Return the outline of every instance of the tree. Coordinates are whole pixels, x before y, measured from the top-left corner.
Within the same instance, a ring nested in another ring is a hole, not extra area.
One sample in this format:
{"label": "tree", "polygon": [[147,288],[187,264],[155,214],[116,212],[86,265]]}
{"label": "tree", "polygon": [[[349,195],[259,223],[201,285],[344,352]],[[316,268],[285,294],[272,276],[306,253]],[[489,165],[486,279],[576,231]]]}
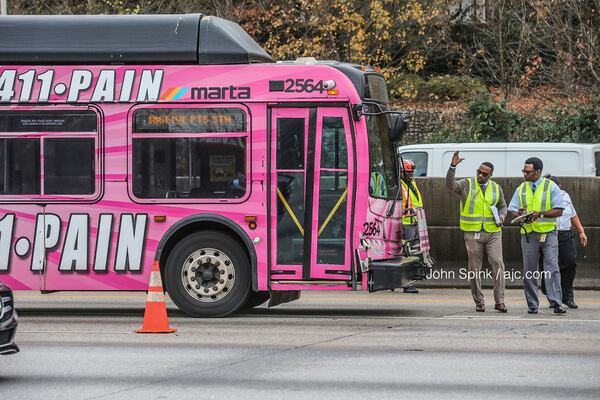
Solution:
{"label": "tree", "polygon": [[499,87],[502,98],[506,98],[519,84],[520,79],[524,72],[529,58],[536,55],[535,36],[535,28],[536,11],[529,0],[497,0],[493,4],[484,21],[475,21],[470,24],[471,31],[466,41],[469,57],[469,69],[476,75],[482,76],[488,83]]}

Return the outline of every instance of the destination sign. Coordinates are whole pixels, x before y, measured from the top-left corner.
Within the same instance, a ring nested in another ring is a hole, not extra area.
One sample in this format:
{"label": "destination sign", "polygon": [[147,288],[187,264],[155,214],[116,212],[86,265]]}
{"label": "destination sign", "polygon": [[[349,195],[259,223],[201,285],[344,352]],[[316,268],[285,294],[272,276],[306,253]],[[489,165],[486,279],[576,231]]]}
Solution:
{"label": "destination sign", "polygon": [[246,132],[246,119],[244,110],[236,108],[146,108],[137,110],[134,114],[134,122],[133,133],[208,133],[231,132]]}

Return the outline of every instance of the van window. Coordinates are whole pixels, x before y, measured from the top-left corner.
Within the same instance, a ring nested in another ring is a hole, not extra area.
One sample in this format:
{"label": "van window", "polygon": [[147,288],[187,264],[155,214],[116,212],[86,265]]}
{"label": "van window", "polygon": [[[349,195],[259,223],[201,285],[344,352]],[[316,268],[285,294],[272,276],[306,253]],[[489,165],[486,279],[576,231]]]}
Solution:
{"label": "van window", "polygon": [[[465,159],[457,166],[455,173],[457,177],[474,177],[479,166],[484,162],[491,162],[494,166],[494,170],[493,174],[495,177],[506,176],[522,176],[521,170],[523,166],[520,157],[516,165],[510,161],[507,162],[512,163],[509,167],[514,169],[515,174],[511,175],[506,175],[507,161],[507,157],[510,158],[510,152],[507,152],[503,149],[496,150],[484,149],[481,150],[472,150],[460,151],[460,156]],[[454,151],[445,151],[442,157],[441,170],[437,176],[445,176],[452,159]]]}
{"label": "van window", "polygon": [[596,176],[600,176],[600,151],[596,151],[595,154],[596,175]]}
{"label": "van window", "polygon": [[427,176],[427,172],[428,154],[425,152],[405,152],[401,154],[404,159],[412,160],[415,164],[416,169],[415,170],[414,177],[423,177]]}

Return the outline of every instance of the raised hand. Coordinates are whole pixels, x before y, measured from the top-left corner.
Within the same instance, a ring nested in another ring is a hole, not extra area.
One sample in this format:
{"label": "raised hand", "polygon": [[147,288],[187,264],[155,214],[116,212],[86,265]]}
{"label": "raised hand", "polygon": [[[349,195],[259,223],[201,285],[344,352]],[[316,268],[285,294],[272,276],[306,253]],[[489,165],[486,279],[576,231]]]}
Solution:
{"label": "raised hand", "polygon": [[451,166],[455,167],[461,162],[465,159],[461,157],[460,158],[459,151],[455,151],[455,152],[453,155],[451,163]]}

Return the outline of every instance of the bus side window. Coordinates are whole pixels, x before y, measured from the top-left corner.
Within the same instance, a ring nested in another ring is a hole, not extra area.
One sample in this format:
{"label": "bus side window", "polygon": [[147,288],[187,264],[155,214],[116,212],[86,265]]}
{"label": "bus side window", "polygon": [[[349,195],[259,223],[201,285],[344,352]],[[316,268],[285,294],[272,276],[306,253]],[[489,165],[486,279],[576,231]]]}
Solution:
{"label": "bus side window", "polygon": [[245,172],[246,138],[183,138],[167,139],[142,138],[133,140],[133,192],[136,197],[149,199],[166,198],[242,198],[246,191]]}
{"label": "bus side window", "polygon": [[[48,197],[50,201],[68,201],[77,199],[53,197],[64,195],[93,195],[96,191],[96,177],[97,153],[95,148],[98,134],[98,117],[96,112],[90,109],[76,108],[59,110],[40,108],[16,109],[0,110],[0,195],[32,196],[36,199]],[[36,138],[20,137],[2,137],[3,135],[35,134]],[[60,137],[68,134],[69,137]]]}
{"label": "bus side window", "polygon": [[23,195],[40,194],[40,139],[18,138],[8,138],[6,139],[0,139],[0,195]]}
{"label": "bus side window", "polygon": [[415,164],[416,169],[415,170],[414,177],[427,177],[428,154],[425,152],[403,152],[402,155],[403,159],[407,159],[413,161]]}
{"label": "bus side window", "polygon": [[91,194],[95,192],[94,138],[51,138],[44,139],[44,194]]}

